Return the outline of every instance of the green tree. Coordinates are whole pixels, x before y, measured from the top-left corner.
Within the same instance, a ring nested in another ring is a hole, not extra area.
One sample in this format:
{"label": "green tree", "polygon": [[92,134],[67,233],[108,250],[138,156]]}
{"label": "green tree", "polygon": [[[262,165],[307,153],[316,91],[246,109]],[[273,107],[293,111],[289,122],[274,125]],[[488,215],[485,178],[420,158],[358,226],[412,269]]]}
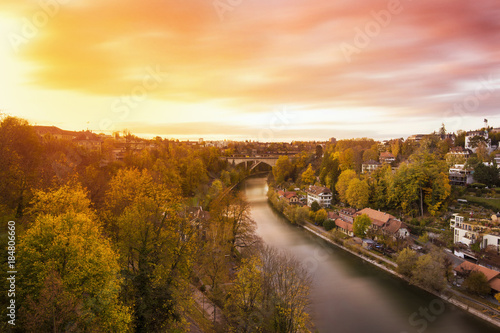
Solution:
{"label": "green tree", "polygon": [[485,295],[490,294],[491,288],[488,282],[487,278],[483,272],[477,271],[472,271],[467,278],[463,281],[463,287],[467,289],[469,292],[474,293],[480,295]]}
{"label": "green tree", "polygon": [[[120,289],[118,255],[113,251],[110,243],[102,236],[100,225],[81,213],[69,212],[57,216],[44,214],[39,216],[33,225],[20,240],[19,248],[19,265],[23,278],[19,281],[20,299],[26,300],[21,306],[20,311],[27,325],[42,325],[36,329],[45,327],[52,331],[64,330],[71,324],[76,330],[122,332],[128,330],[131,319],[129,309],[120,304],[118,297]],[[51,311],[40,313],[33,319],[28,314],[47,306],[56,308],[69,307],[56,315]],[[59,298],[50,298],[49,293],[55,293]]]}
{"label": "green tree", "polygon": [[395,206],[399,207],[407,214],[413,215],[419,212],[423,216],[425,209],[433,215],[446,208],[446,201],[451,193],[451,187],[446,173],[447,167],[445,162],[437,159],[435,155],[427,153],[423,153],[413,156],[412,162],[401,164],[394,176],[389,191],[389,199]]}
{"label": "green tree", "polygon": [[368,230],[371,225],[371,220],[367,214],[363,214],[358,216],[354,219],[353,226],[353,231],[356,237],[364,238]]}
{"label": "green tree", "polygon": [[320,210],[321,208],[321,207],[317,201],[313,201],[311,204],[311,210],[312,212],[316,212]]}
{"label": "green tree", "polygon": [[306,170],[302,173],[301,178],[302,182],[305,184],[314,184],[316,180],[316,177],[313,169],[311,164],[309,164]]}
{"label": "green tree", "polygon": [[398,253],[398,255],[396,259],[397,267],[397,272],[407,277],[411,277],[415,269],[417,260],[418,257],[416,252],[408,248],[404,249]]}
{"label": "green tree", "polygon": [[339,159],[335,158],[333,153],[327,151],[324,156],[320,168],[320,175],[319,173],[320,182],[328,187],[333,191],[335,190],[335,185],[341,172],[339,165]]}
{"label": "green tree", "polygon": [[500,185],[500,172],[498,168],[494,165],[490,166],[487,166],[481,163],[476,166],[474,170],[474,174],[473,176],[475,181],[486,185],[490,187],[494,185]]}
{"label": "green tree", "polygon": [[121,254],[122,271],[126,279],[124,293],[127,303],[134,307],[134,324],[137,332],[149,332],[170,329],[184,328],[187,324],[181,315],[184,311],[185,299],[190,291],[188,281],[196,243],[196,225],[190,222],[178,194],[172,192],[164,185],[156,183],[147,170],[128,169],[119,171],[110,183],[110,188],[107,194],[107,204],[114,226],[113,231],[117,247]]}
{"label": "green tree", "polygon": [[347,203],[347,199],[346,194],[351,180],[357,177],[355,171],[350,169],[348,170],[342,171],[338,179],[338,181],[335,187],[336,190],[338,194],[340,201]]}
{"label": "green tree", "polygon": [[349,183],[349,185],[345,195],[346,200],[349,205],[358,209],[362,209],[362,208],[366,207],[369,201],[369,186],[365,180],[360,180],[357,178],[353,178]]}
{"label": "green tree", "polygon": [[332,230],[335,226],[335,222],[333,220],[327,219],[323,224],[324,229],[327,231],[328,231]]}

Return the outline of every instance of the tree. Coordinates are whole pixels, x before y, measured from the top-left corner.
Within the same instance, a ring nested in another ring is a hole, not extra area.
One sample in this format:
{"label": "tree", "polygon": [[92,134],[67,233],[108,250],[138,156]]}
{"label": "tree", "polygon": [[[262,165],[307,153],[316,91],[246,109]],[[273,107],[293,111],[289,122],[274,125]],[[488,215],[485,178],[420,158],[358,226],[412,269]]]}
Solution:
{"label": "tree", "polygon": [[354,219],[353,226],[353,231],[356,237],[364,238],[368,230],[372,223],[370,218],[367,214],[363,214],[358,216]]}
{"label": "tree", "polygon": [[398,255],[396,259],[397,267],[397,272],[405,276],[410,278],[412,275],[415,269],[417,260],[418,257],[416,252],[408,248],[404,249],[398,253]]}
{"label": "tree", "polygon": [[[27,300],[20,306],[28,325],[40,324],[54,331],[71,324],[78,330],[89,331],[127,331],[131,320],[129,309],[120,304],[118,297],[120,287],[118,257],[107,240],[101,236],[100,225],[81,213],[70,212],[57,216],[44,214],[38,217],[33,225],[22,238],[19,245],[19,266],[22,270],[23,279],[19,281],[20,299]],[[31,321],[29,314],[48,305],[52,306],[52,309],[65,307],[65,311],[56,315],[52,312],[45,312]],[[51,293],[57,294],[60,299],[49,298]]]}
{"label": "tree", "polygon": [[253,256],[248,259],[243,259],[237,272],[236,277],[228,293],[228,299],[225,305],[226,309],[229,314],[229,319],[233,327],[239,332],[255,332],[262,328],[262,322],[253,322],[254,317],[257,313],[260,317],[262,298],[262,273],[260,268],[262,264],[259,257]]}
{"label": "tree", "polygon": [[354,170],[356,166],[355,161],[354,151],[352,148],[348,148],[340,153],[339,157],[340,167],[343,171],[350,169]]}
{"label": "tree", "polygon": [[499,170],[495,165],[487,166],[481,163],[476,166],[474,170],[474,174],[473,176],[475,181],[486,185],[490,187],[494,185],[500,185],[500,174]]}
{"label": "tree", "polygon": [[180,196],[163,185],[155,182],[147,170],[128,169],[120,170],[110,183],[110,187],[106,199],[116,244],[121,254],[122,271],[125,278],[125,290],[126,300],[134,309],[134,324],[137,332],[153,331],[182,328],[187,324],[182,315],[185,305],[183,300],[187,297],[189,290],[189,277],[196,244],[196,225],[190,221],[181,202]]}
{"label": "tree", "polygon": [[446,281],[445,276],[446,271],[444,265],[444,254],[437,249],[434,249],[431,253],[423,255],[418,258],[416,263],[415,268],[412,273],[413,281],[425,287],[440,291],[444,289],[446,285]]}
{"label": "tree", "polygon": [[455,146],[459,146],[463,147],[465,146],[465,142],[466,132],[462,130],[458,130],[457,133],[455,140]]}
{"label": "tree", "polygon": [[302,173],[301,178],[302,182],[306,184],[314,184],[316,180],[316,177],[313,169],[311,164],[309,164],[307,169]]}
{"label": "tree", "polygon": [[422,216],[426,208],[433,215],[446,208],[446,201],[451,193],[451,188],[447,174],[447,167],[445,162],[437,159],[435,155],[425,152],[420,154],[414,155],[411,162],[402,164],[398,169],[391,182],[389,192],[389,201],[402,209],[404,213],[413,215],[419,212]]}
{"label": "tree", "polygon": [[79,325],[78,314],[78,309],[81,304],[73,294],[66,290],[58,273],[54,271],[48,273],[38,299],[34,300],[32,296],[28,294],[25,307],[21,308],[20,315],[20,321],[24,323],[23,327],[26,331],[31,332],[41,331],[50,332],[76,331]]}
{"label": "tree", "polygon": [[323,147],[321,145],[317,145],[316,148],[316,158],[322,158],[323,154]]}
{"label": "tree", "polygon": [[323,158],[320,168],[320,172],[319,176],[321,183],[326,185],[328,187],[333,191],[335,190],[335,186],[337,182],[339,176],[341,172],[339,165],[339,159],[335,158],[333,153],[329,153],[327,152]]}
{"label": "tree", "polygon": [[311,277],[307,271],[296,258],[286,252],[282,252],[270,247],[266,247],[261,250],[262,273],[262,289],[263,311],[268,327],[277,332],[299,332],[305,330],[309,322],[309,318],[305,310],[309,304],[309,296],[311,285]]}
{"label": "tree", "polygon": [[291,162],[288,156],[284,155],[286,156],[280,156],[277,161],[275,166],[273,168],[273,175],[275,180],[277,184],[280,184],[287,180],[290,176],[293,170],[293,167]]}
{"label": "tree", "polygon": [[327,219],[323,224],[324,229],[327,231],[328,231],[332,230],[335,226],[335,222],[333,220]]}
{"label": "tree", "polygon": [[328,214],[325,209],[321,209],[317,211],[315,217],[315,222],[320,225],[323,225],[323,222],[327,219],[328,215]]}
{"label": "tree", "polygon": [[210,209],[212,217],[212,221],[217,229],[214,231],[217,235],[215,237],[222,241],[227,243],[230,247],[232,252],[235,252],[236,248],[242,248],[254,245],[257,241],[255,234],[256,224],[250,215],[250,208],[249,204],[245,199],[242,194],[234,194],[230,193],[214,201]]}
{"label": "tree", "polygon": [[365,208],[369,201],[369,186],[365,180],[360,180],[357,178],[353,178],[349,183],[349,185],[345,195],[347,202],[350,206],[360,209]]}
{"label": "tree", "polygon": [[487,145],[487,140],[482,136],[480,135],[479,135],[472,137],[469,141],[469,146],[472,148],[477,148],[482,144]]}
{"label": "tree", "polygon": [[22,217],[25,206],[31,198],[31,193],[32,189],[36,189],[40,180],[40,172],[42,147],[39,139],[36,133],[26,120],[13,117],[5,117],[0,124],[0,159],[1,163],[0,174],[0,205],[4,205],[16,214],[17,217]]}
{"label": "tree", "polygon": [[313,201],[311,204],[311,210],[312,212],[316,212],[320,210],[321,208],[321,207],[317,201]]}
{"label": "tree", "polygon": [[340,175],[337,183],[335,186],[335,188],[339,196],[340,201],[347,203],[347,199],[346,194],[351,180],[357,177],[355,171],[353,170],[344,170]]}
{"label": "tree", "polygon": [[470,292],[480,295],[487,295],[492,290],[488,282],[487,278],[483,272],[477,271],[472,271],[464,281],[462,286]]}
{"label": "tree", "polygon": [[377,161],[379,156],[378,151],[372,149],[368,149],[363,152],[363,162],[366,162],[370,160],[374,160]]}
{"label": "tree", "polygon": [[79,183],[69,182],[69,183],[49,191],[45,191],[39,190],[34,192],[33,198],[31,202],[31,207],[28,211],[31,216],[50,215],[56,216],[68,213],[80,213],[90,217],[95,218],[95,212],[90,208],[91,202],[86,192]]}
{"label": "tree", "polygon": [[439,134],[443,137],[445,136],[447,132],[445,126],[443,122],[439,131]]}

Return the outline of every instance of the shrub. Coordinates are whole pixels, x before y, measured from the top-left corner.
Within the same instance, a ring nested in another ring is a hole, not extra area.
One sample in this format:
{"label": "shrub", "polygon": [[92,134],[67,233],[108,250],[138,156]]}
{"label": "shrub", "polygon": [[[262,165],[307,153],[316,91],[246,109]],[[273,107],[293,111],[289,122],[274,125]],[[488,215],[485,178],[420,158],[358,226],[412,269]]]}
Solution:
{"label": "shrub", "polygon": [[335,222],[333,220],[327,219],[328,220],[324,221],[323,226],[326,231],[328,231],[333,229],[335,225]]}

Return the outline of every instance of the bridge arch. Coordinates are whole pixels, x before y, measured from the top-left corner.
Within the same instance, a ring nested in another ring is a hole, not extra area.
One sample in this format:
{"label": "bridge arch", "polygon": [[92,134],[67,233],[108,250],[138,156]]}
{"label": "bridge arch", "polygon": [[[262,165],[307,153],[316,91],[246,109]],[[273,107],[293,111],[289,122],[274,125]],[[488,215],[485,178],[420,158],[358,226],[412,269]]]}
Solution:
{"label": "bridge arch", "polygon": [[[252,170],[262,163],[263,164],[270,165],[268,166],[273,167],[275,166],[278,159],[277,157],[228,157],[227,160],[230,163],[237,165],[244,163],[246,167]],[[249,161],[251,164],[250,168],[248,165]]]}

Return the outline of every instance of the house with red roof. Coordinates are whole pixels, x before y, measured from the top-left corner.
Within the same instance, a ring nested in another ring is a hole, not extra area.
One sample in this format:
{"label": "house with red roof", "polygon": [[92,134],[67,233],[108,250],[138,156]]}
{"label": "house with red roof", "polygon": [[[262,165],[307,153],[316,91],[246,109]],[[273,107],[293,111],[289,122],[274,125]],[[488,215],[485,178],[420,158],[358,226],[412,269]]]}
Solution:
{"label": "house with red roof", "polygon": [[488,282],[492,290],[496,293],[500,292],[500,272],[492,270],[486,267],[482,266],[467,261],[461,262],[461,264],[454,268],[455,274],[456,276],[466,278],[472,271],[477,271],[481,272],[485,275]]}
{"label": "house with red roof", "polygon": [[385,163],[391,163],[395,161],[395,157],[392,153],[388,152],[382,152],[380,155],[379,159],[382,164]]}

